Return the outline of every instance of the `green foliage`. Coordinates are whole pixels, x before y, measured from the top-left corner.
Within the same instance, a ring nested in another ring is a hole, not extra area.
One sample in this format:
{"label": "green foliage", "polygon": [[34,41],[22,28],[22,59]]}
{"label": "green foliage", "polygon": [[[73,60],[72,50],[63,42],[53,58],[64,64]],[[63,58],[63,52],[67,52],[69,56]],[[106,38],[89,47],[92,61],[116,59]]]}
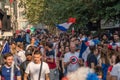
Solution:
{"label": "green foliage", "polygon": [[77,21],[75,25],[76,26],[82,26],[86,25],[90,20],[92,22],[97,21],[103,19],[107,21],[111,20],[111,19],[115,21],[118,20],[116,21],[120,20],[120,0],[21,0],[21,6],[24,6],[26,10],[26,15],[29,21],[34,24],[40,23],[44,23],[50,25],[54,25],[60,23],[66,22],[70,17],[74,17],[78,20]]}
{"label": "green foliage", "polygon": [[20,7],[24,7],[25,9],[26,16],[30,23],[35,24],[37,24],[39,21],[39,17],[42,16],[41,14],[43,10],[43,9],[44,4],[43,6],[44,2],[43,1],[45,0],[21,0],[21,2],[19,4]]}

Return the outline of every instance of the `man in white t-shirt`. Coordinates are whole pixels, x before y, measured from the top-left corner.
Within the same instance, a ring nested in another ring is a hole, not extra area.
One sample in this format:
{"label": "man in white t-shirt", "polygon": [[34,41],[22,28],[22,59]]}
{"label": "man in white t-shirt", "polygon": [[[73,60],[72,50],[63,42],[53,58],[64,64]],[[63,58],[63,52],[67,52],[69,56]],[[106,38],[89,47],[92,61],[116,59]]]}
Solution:
{"label": "man in white t-shirt", "polygon": [[[28,75],[30,75],[31,80],[38,80],[39,78],[39,74],[41,65],[41,61],[42,55],[39,51],[35,51],[33,58],[33,62],[30,62],[27,67],[25,72],[24,79],[25,80],[27,80]],[[47,63],[43,62],[42,61],[42,66],[41,73],[40,80],[50,80],[49,77],[49,75],[50,71]]]}
{"label": "man in white t-shirt", "polygon": [[70,44],[70,48],[71,52],[66,53],[64,59],[64,66],[67,67],[67,73],[75,71],[80,67],[79,62],[79,53],[77,52],[75,52],[75,48],[76,48],[75,44]]}

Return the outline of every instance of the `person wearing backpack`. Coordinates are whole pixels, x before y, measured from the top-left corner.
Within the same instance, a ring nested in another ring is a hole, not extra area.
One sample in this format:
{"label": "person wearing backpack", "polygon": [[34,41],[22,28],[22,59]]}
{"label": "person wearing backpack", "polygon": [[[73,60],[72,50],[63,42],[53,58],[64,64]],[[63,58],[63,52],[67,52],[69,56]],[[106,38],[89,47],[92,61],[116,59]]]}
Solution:
{"label": "person wearing backpack", "polygon": [[[23,62],[20,66],[21,73],[22,77],[22,80],[24,80],[24,74],[27,66],[32,60],[32,51],[31,50],[27,50],[25,53],[26,59],[27,60]],[[30,76],[29,75],[28,80],[30,80]]]}
{"label": "person wearing backpack", "polygon": [[32,61],[28,64],[26,69],[25,72],[24,76],[24,80],[29,80],[27,79],[30,74],[30,79],[33,80],[50,80],[49,77],[50,70],[49,69],[48,64],[42,61],[42,54],[38,49],[36,52],[35,50],[33,57],[33,61]]}
{"label": "person wearing backpack", "polygon": [[13,55],[10,53],[6,53],[4,56],[5,64],[2,65],[0,69],[0,80],[21,80],[21,75],[20,70],[14,63]]}

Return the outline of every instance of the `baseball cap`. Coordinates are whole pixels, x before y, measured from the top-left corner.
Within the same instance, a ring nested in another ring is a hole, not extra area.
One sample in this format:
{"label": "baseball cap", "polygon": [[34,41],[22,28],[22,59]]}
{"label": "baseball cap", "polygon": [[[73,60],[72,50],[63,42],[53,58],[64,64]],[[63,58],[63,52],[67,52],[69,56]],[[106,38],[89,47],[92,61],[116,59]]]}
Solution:
{"label": "baseball cap", "polygon": [[25,53],[26,57],[28,55],[32,55],[32,51],[31,50],[27,50]]}

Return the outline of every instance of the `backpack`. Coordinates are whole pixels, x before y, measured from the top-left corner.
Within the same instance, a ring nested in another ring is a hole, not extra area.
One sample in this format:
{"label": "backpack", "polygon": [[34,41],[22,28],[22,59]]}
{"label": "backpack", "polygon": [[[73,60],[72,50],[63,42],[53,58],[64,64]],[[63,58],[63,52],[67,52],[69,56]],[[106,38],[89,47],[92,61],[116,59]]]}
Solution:
{"label": "backpack", "polygon": [[26,34],[24,34],[23,38],[23,42],[25,45],[26,41]]}

